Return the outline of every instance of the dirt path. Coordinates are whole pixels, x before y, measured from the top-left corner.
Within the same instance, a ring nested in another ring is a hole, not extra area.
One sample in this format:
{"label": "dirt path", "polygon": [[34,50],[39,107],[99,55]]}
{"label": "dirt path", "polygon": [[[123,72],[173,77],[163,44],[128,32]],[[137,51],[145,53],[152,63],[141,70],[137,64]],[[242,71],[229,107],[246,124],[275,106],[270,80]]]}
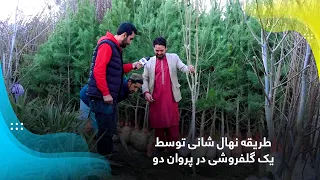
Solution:
{"label": "dirt path", "polygon": [[[153,159],[146,156],[146,152],[139,152],[129,146],[130,151],[132,155],[132,160],[130,161],[130,156],[126,152],[120,143],[115,143],[116,148],[119,150],[119,155],[115,156],[127,160],[136,164],[131,165],[127,165],[123,167],[113,167],[113,170],[116,174],[113,179],[138,180],[180,180],[184,179],[189,180],[189,179],[208,180],[214,179],[215,180],[245,180],[248,176],[257,174],[258,168],[252,164],[245,164],[234,166],[230,166],[226,164],[219,164],[215,166],[211,166],[207,164],[203,164],[196,166],[197,174],[195,177],[192,174],[192,169],[188,166],[180,166],[177,164],[170,165],[166,163],[155,165],[153,165]],[[164,153],[162,157],[167,157]]]}

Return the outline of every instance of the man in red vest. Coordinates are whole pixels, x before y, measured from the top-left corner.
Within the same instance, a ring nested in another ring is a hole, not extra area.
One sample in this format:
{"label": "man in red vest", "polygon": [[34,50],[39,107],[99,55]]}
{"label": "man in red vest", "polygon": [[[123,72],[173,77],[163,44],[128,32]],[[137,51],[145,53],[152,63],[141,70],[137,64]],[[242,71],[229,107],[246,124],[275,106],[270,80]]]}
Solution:
{"label": "man in red vest", "polygon": [[98,44],[93,54],[92,63],[88,83],[87,94],[89,101],[89,106],[92,112],[94,112],[98,127],[98,136],[100,139],[97,143],[97,149],[99,154],[106,156],[112,154],[113,148],[113,142],[112,138],[116,131],[117,130],[116,111],[123,82],[123,75],[134,69],[138,69],[142,67],[142,65],[139,61],[134,63],[124,64],[122,57],[122,49],[129,46],[137,33],[136,27],[130,23],[122,23],[118,28],[117,32],[115,35],[108,31],[105,36],[104,36],[99,39]]}

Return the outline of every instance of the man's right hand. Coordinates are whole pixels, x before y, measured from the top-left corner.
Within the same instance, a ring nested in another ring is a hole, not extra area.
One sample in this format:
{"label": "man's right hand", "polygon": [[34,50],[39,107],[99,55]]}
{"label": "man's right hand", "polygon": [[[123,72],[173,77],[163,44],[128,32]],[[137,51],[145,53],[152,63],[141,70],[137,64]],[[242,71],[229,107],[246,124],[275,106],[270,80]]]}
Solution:
{"label": "man's right hand", "polygon": [[135,61],[132,65],[133,69],[138,70],[142,67],[144,66],[138,61],[136,63]]}
{"label": "man's right hand", "polygon": [[150,93],[146,93],[145,95],[145,99],[149,102],[154,102],[155,101]]}
{"label": "man's right hand", "polygon": [[113,104],[113,99],[111,95],[110,94],[106,96],[103,96],[103,99],[105,103],[109,104]]}

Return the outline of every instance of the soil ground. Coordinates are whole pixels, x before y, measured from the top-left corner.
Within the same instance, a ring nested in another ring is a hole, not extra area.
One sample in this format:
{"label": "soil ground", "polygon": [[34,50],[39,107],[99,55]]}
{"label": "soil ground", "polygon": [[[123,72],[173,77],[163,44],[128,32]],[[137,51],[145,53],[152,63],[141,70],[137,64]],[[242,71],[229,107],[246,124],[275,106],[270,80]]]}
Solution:
{"label": "soil ground", "polygon": [[[147,157],[146,152],[140,152],[136,150],[129,145],[128,146],[131,155],[130,157],[123,147],[120,142],[114,142],[115,148],[120,152],[113,158],[118,162],[123,162],[124,166],[121,167],[117,166],[111,166],[114,173],[114,179],[125,180],[178,180],[182,179],[189,180],[193,179],[202,180],[245,180],[249,176],[258,174],[258,166],[253,164],[242,164],[235,166],[230,166],[227,164],[218,164],[215,166],[211,166],[205,163],[197,166],[196,167],[197,176],[193,176],[192,168],[188,166],[180,166],[177,164],[170,165],[166,163],[155,165],[153,165],[153,158]],[[165,152],[159,155],[165,158],[170,156]],[[126,161],[130,164],[124,162]]]}

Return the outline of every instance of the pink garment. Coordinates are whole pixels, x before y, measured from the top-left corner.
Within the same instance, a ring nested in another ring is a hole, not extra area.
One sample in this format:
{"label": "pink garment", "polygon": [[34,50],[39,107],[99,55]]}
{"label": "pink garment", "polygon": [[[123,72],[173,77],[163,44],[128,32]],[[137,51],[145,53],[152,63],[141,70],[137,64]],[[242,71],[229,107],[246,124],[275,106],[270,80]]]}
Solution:
{"label": "pink garment", "polygon": [[154,90],[152,96],[155,101],[149,104],[149,120],[151,128],[166,128],[179,125],[179,116],[178,103],[174,99],[172,91],[171,79],[170,78],[169,69],[166,57],[160,60],[156,59],[155,75]]}

